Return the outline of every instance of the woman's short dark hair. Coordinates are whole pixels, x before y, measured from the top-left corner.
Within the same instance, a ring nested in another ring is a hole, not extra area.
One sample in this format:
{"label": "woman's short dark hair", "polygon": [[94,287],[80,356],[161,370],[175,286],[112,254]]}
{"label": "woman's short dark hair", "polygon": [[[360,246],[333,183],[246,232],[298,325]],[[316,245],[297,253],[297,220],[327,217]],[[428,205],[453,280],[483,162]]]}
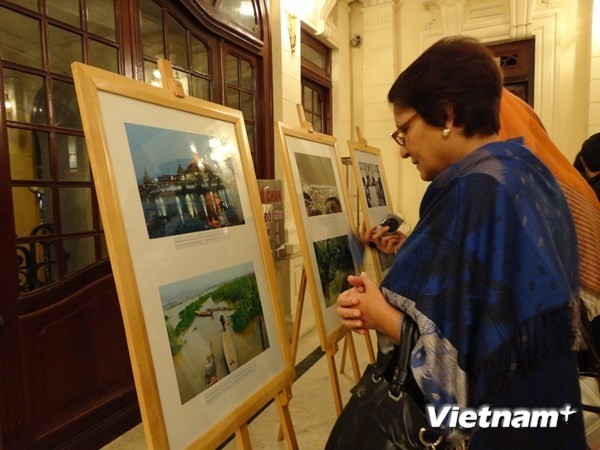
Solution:
{"label": "woman's short dark hair", "polygon": [[447,108],[452,107],[454,114],[454,125],[464,127],[464,133],[467,138],[477,135],[487,136],[497,133],[500,127],[499,113],[503,79],[501,70],[492,52],[475,39],[461,36],[443,38],[430,47],[399,75],[388,93],[388,102],[401,107],[412,107],[429,125],[444,127],[447,119]]}

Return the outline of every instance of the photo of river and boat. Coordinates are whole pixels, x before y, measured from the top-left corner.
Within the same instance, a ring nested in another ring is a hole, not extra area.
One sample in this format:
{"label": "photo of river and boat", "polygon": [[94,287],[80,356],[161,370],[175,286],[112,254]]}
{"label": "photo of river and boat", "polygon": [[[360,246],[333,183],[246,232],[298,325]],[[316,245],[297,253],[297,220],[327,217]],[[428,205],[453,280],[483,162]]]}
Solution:
{"label": "photo of river and boat", "polygon": [[159,289],[166,327],[182,405],[226,377],[231,373],[270,347],[259,295],[257,282],[252,263],[248,262],[219,271],[210,273],[162,286]]}
{"label": "photo of river and boat", "polygon": [[239,155],[237,145],[222,138],[207,135],[183,132],[129,123],[125,123],[125,127],[135,172],[136,179],[149,238],[157,238],[244,224],[244,219],[234,170],[235,166],[240,167]]}

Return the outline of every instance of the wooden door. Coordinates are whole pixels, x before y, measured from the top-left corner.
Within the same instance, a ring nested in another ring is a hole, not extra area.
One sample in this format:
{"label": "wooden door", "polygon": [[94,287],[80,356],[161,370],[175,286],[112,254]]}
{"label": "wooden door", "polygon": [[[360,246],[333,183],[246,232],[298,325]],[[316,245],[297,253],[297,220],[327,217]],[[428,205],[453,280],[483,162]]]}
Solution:
{"label": "wooden door", "polygon": [[504,75],[504,86],[510,91],[522,99],[533,107],[534,103],[534,78],[535,48],[535,37],[526,39],[500,42],[487,45],[498,59]]}
{"label": "wooden door", "polygon": [[0,301],[0,406],[1,448],[93,448],[105,443],[139,422],[139,413],[120,309],[105,245],[70,69],[72,60],[85,60],[118,72],[124,50],[117,32],[117,9],[114,1],[82,0],[80,9],[70,0],[36,1],[24,0],[19,2],[0,1],[0,73],[2,126],[0,133],[0,283],[3,292]]}
{"label": "wooden door", "polygon": [[71,62],[79,61],[153,84],[157,58],[172,59],[178,79],[184,83],[187,94],[246,110],[248,131],[258,178],[272,178],[274,169],[270,69],[270,43],[265,0],[252,0],[253,14],[242,14],[233,2],[194,0],[0,0],[0,137],[0,392],[0,449],[99,448],[140,421],[139,412],[120,309],[110,265],[70,69]]}

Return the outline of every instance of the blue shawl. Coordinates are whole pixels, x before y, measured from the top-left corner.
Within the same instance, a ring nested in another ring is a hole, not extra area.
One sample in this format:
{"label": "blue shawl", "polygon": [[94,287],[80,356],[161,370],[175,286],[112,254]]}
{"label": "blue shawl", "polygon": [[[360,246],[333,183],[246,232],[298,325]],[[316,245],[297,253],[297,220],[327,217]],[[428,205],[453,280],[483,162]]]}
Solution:
{"label": "blue shawl", "polygon": [[493,405],[494,397],[510,385],[515,374],[525,374],[537,368],[551,356],[566,352],[574,345],[575,331],[572,309],[578,296],[578,262],[575,232],[566,200],[550,172],[532,153],[516,141],[502,141],[483,146],[441,173],[428,187],[420,207],[420,221],[403,245],[381,287],[386,299],[417,322],[421,335],[412,355],[411,364],[414,376],[428,403],[439,409],[446,404],[472,408],[485,404]]}

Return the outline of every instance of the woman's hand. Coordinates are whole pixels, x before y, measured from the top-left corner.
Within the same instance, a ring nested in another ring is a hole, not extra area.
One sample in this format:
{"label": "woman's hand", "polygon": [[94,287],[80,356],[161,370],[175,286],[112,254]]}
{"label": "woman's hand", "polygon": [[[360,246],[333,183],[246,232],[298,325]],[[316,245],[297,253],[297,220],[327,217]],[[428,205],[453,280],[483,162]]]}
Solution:
{"label": "woman's hand", "polygon": [[400,326],[403,314],[388,303],[376,284],[375,285],[364,271],[360,276],[348,276],[348,282],[353,287],[339,294],[337,301],[338,307],[336,312],[344,326],[359,334],[365,334],[366,330],[373,329],[389,336],[394,342],[398,342]]}
{"label": "woman's hand", "polygon": [[393,233],[389,233],[389,227],[385,226],[381,228],[377,227],[367,230],[363,223],[359,238],[361,242],[365,245],[372,243],[382,252],[388,254],[395,254],[404,242],[407,236],[398,230]]}

